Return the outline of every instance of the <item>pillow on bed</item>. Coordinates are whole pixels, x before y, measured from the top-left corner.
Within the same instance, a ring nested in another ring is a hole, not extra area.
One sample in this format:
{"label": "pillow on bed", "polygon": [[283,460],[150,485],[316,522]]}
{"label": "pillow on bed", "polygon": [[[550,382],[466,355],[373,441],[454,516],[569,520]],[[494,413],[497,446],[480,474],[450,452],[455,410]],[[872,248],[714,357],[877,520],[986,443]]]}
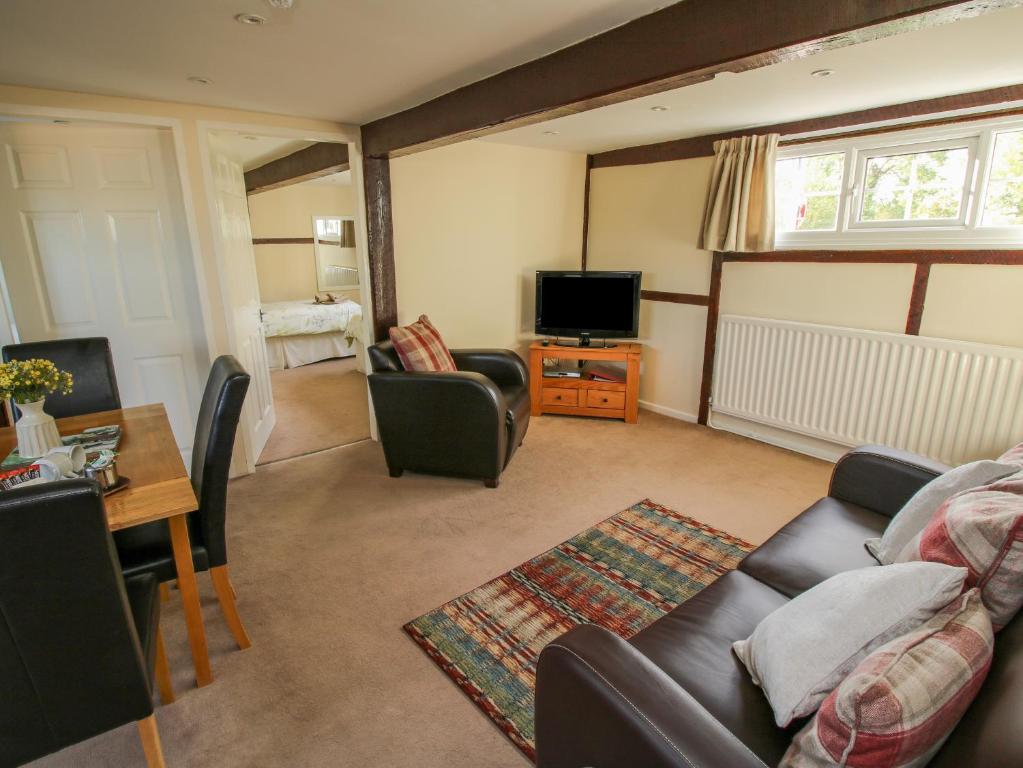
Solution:
{"label": "pillow on bed", "polygon": [[439,332],[430,322],[426,315],[421,315],[417,321],[407,326],[389,328],[389,337],[406,371],[422,372],[453,372],[457,370],[453,359]]}

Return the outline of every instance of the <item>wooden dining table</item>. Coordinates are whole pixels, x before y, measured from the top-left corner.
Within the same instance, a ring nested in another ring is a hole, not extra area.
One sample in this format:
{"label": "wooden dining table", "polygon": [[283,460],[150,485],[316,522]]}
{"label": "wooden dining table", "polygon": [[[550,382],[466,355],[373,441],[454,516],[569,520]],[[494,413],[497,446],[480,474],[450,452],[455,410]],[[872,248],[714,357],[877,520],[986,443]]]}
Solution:
{"label": "wooden dining table", "polygon": [[[86,414],[57,420],[57,427],[62,436],[78,434],[91,427],[120,425],[121,433],[117,462],[118,474],[129,479],[127,487],[106,497],[105,505],[108,527],[113,531],[162,520],[168,523],[177,575],[177,584],[182,599],[197,685],[201,687],[213,682],[188,529],[187,515],[197,509],[197,501],[163,405],[153,404],[136,407]],[[15,427],[0,428],[0,456],[7,456],[17,443]]]}

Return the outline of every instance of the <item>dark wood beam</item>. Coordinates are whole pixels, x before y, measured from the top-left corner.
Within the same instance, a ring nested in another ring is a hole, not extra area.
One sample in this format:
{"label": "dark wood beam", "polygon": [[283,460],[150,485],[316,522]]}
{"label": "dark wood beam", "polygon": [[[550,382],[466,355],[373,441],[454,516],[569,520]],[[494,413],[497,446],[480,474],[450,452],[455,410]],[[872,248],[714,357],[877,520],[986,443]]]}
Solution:
{"label": "dark wood beam", "polygon": [[724,262],[790,263],[932,264],[1023,265],[1023,250],[1014,249],[966,250],[907,249],[903,250],[858,250],[852,251],[830,250],[784,250],[754,253],[718,253]]}
{"label": "dark wood beam", "polygon": [[389,327],[397,325],[397,306],[394,261],[394,252],[389,165],[388,158],[365,157],[363,161],[364,186],[367,212],[367,227],[371,292],[373,307],[373,332],[375,341],[387,340]]}
{"label": "dark wood beam", "polygon": [[905,335],[919,335],[925,304],[930,272],[932,264],[924,262],[917,265],[913,286],[905,331]]}
{"label": "dark wood beam", "polygon": [[[1023,100],[1023,83],[1000,88],[879,107],[823,117],[759,126],[731,132],[680,139],[607,151],[593,155],[593,168],[599,168],[679,160],[713,155],[713,142],[750,134],[778,133],[783,136],[823,131],[830,131],[873,123],[966,109],[972,109]],[[943,119],[899,125],[892,125],[870,129],[870,133],[889,132],[945,123],[960,122],[1013,113],[1018,110],[1004,110],[996,113],[986,112],[979,114],[949,116]]]}
{"label": "dark wood beam", "polygon": [[706,295],[646,290],[641,290],[641,298],[644,300],[701,306],[708,306],[710,301],[710,296]]}
{"label": "dark wood beam", "polygon": [[1021,4],[1019,0],[874,0],[870,2],[839,0],[684,0],[561,50],[448,93],[420,105],[369,123],[362,128],[364,154],[375,156],[395,156],[705,81],[722,72],[739,72],[895,34],[917,30]]}
{"label": "dark wood beam", "polygon": [[723,259],[721,253],[715,253],[713,257],[705,335],[705,343],[698,420],[698,424],[707,425],[709,421],[711,402],[713,375],[716,351],[716,343],[722,283]]}
{"label": "dark wood beam", "polygon": [[248,171],[244,173],[246,192],[250,195],[345,171],[350,168],[347,143],[319,142],[303,149]]}
{"label": "dark wood beam", "polygon": [[593,156],[587,154],[584,187],[584,203],[582,229],[582,241],[581,268],[584,272],[587,268],[588,248],[589,215],[591,178],[591,172],[593,164]]}

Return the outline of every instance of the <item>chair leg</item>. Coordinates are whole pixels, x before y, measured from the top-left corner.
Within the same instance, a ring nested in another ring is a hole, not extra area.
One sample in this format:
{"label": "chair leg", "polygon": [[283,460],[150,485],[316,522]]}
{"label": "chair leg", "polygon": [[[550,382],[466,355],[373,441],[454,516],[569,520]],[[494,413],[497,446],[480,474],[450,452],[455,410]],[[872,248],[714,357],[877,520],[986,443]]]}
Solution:
{"label": "chair leg", "polygon": [[236,605],[234,591],[229,577],[227,565],[210,568],[210,573],[217,596],[226,621],[240,649],[245,649],[251,647],[251,641],[241,621]]}
{"label": "chair leg", "polygon": [[161,583],[159,586],[160,592],[160,596],[161,602],[165,603],[169,602],[171,597],[169,585],[166,583]]}
{"label": "chair leg", "polygon": [[155,715],[151,715],[145,719],[138,721],[138,728],[148,768],[166,768],[156,722]]}
{"label": "chair leg", "polygon": [[484,483],[486,488],[494,489],[498,487],[499,482],[499,478],[485,478]]}
{"label": "chair leg", "polygon": [[165,705],[175,702],[175,697],[171,680],[170,671],[165,648],[162,632],[158,627],[156,639],[157,644],[156,651],[156,665],[155,670],[157,683],[162,703]]}
{"label": "chair leg", "polygon": [[402,468],[389,468],[389,473],[390,477],[395,478],[400,478],[404,471]]}

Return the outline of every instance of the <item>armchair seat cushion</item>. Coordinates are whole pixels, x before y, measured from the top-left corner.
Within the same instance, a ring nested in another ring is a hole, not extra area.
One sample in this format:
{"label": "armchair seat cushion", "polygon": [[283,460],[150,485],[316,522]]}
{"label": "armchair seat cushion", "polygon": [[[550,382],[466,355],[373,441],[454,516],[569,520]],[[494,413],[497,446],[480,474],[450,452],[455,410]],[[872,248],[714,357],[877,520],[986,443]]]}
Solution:
{"label": "armchair seat cushion", "polygon": [[733,642],[747,638],[763,618],[788,602],[788,598],[744,573],[731,571],[632,638],[631,644],[678,683],[727,729],[768,765],[775,765],[784,754],[797,728],[786,730],[777,728],[771,706],[761,689],[755,685],[743,664],[730,649]]}
{"label": "armchair seat cushion", "polygon": [[865,540],[880,536],[890,521],[889,517],[849,502],[825,496],[789,523],[740,563],[739,569],[791,598],[839,573],[878,565],[864,545]]}

